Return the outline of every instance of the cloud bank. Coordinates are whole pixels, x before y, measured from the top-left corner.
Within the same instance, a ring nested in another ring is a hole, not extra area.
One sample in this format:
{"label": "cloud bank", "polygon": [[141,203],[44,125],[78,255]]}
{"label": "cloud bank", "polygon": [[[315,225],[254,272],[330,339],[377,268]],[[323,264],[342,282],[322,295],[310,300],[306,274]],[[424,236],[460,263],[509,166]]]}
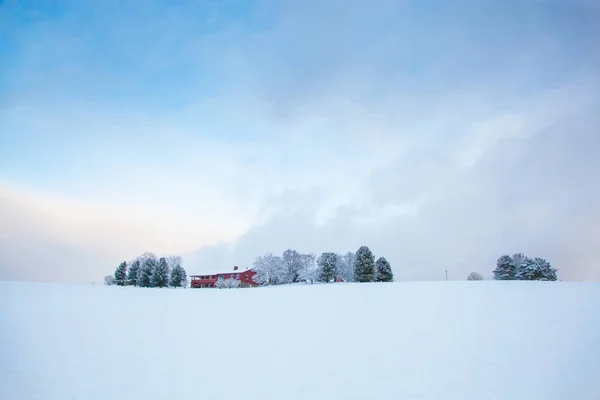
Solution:
{"label": "cloud bank", "polygon": [[388,258],[398,279],[443,279],[446,269],[451,279],[463,279],[474,269],[490,277],[496,259],[503,253],[521,252],[550,259],[563,280],[599,280],[600,233],[599,185],[595,184],[600,122],[598,12],[581,2],[459,2],[455,4],[402,1],[301,3],[262,1],[195,4],[152,2],[141,13],[135,2],[121,8],[109,2],[103,9],[71,3],[4,3],[0,12],[9,40],[2,50],[10,59],[0,67],[3,89],[0,105],[0,278],[89,282],[111,272],[119,262],[145,251],[183,254],[188,272],[196,273],[237,264],[249,266],[256,255],[293,248],[307,252],[355,250],[364,243]]}

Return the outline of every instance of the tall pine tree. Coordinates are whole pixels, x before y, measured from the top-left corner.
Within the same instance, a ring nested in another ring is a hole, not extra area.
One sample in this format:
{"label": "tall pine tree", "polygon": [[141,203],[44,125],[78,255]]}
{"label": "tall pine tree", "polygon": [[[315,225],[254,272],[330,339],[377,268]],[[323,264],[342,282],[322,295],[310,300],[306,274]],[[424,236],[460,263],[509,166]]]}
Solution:
{"label": "tall pine tree", "polygon": [[140,262],[139,258],[133,261],[130,266],[128,271],[126,284],[132,286],[137,286],[137,283],[139,275],[140,266],[141,262]]}
{"label": "tall pine tree", "polygon": [[384,257],[380,257],[376,262],[375,267],[375,282],[393,282],[393,273],[390,265],[388,261]]}
{"label": "tall pine tree", "polygon": [[337,273],[337,254],[329,252],[325,252],[318,258],[317,263],[319,270],[319,280],[323,282],[329,282],[336,279]]}
{"label": "tall pine tree", "polygon": [[187,277],[185,269],[179,264],[174,265],[172,268],[170,280],[170,286],[175,287],[180,287],[184,286],[184,288],[187,284]]}
{"label": "tall pine tree", "polygon": [[127,282],[127,262],[125,261],[119,265],[115,271],[114,276],[114,284],[121,286],[124,286]]}
{"label": "tall pine tree", "polygon": [[140,257],[142,258],[140,269],[138,276],[137,287],[152,287],[152,274],[158,263],[157,257],[150,253],[147,253]]}
{"label": "tall pine tree", "polygon": [[151,277],[151,287],[164,287],[168,286],[169,282],[169,269],[166,258],[161,257],[158,263],[154,265]]}
{"label": "tall pine tree", "polygon": [[498,259],[496,268],[493,272],[495,280],[516,280],[516,275],[517,267],[515,263],[514,259],[507,255],[503,255]]}
{"label": "tall pine tree", "polygon": [[361,282],[372,282],[375,277],[375,257],[371,251],[367,246],[363,246],[358,249],[356,255],[354,267],[355,273],[355,277],[356,281]]}

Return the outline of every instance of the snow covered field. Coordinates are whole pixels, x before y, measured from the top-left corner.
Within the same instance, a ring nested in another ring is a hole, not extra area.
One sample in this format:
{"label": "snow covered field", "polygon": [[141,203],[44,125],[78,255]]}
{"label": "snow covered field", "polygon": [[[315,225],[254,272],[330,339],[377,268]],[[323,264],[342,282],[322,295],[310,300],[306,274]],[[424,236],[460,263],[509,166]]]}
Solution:
{"label": "snow covered field", "polygon": [[0,282],[0,399],[187,399],[477,399],[537,399],[600,400],[600,284],[588,283],[538,282],[501,282],[487,281],[373,284],[335,284],[224,290],[163,289]]}

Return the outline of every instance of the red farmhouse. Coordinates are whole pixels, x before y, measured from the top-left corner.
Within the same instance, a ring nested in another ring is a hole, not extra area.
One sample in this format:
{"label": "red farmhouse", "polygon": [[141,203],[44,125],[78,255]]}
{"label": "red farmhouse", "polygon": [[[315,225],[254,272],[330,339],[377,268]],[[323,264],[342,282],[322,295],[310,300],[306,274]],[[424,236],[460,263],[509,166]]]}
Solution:
{"label": "red farmhouse", "polygon": [[252,280],[256,272],[252,269],[239,270],[238,266],[234,266],[232,271],[223,272],[199,275],[191,275],[191,288],[213,288],[217,287],[217,281],[220,279],[224,280],[228,279],[232,279],[240,281],[240,287],[245,287],[258,286],[258,284]]}

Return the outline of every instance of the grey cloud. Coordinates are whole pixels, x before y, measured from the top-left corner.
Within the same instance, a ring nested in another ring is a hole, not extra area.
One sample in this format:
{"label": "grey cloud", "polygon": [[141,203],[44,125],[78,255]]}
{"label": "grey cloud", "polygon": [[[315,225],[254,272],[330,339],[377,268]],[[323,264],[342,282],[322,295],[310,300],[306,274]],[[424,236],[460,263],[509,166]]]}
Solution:
{"label": "grey cloud", "polygon": [[[597,131],[600,121],[596,106],[563,119],[528,136],[507,137],[500,140],[470,167],[459,169],[449,161],[450,157],[416,154],[376,171],[368,177],[365,188],[370,192],[369,202],[338,207],[336,215],[321,226],[314,223],[320,200],[307,201],[302,193],[289,193],[279,198],[281,211],[265,222],[252,228],[235,242],[227,254],[231,262],[250,264],[255,256],[268,252],[281,252],[287,248],[313,252],[355,250],[362,244],[369,245],[377,255],[384,255],[390,260],[398,279],[442,279],[447,269],[451,279],[464,279],[471,270],[477,270],[489,278],[497,258],[502,254],[519,252],[547,258],[559,269],[561,280],[599,280],[600,274],[596,261],[599,254],[600,238],[597,228],[600,224],[600,185],[596,184],[600,163],[596,154],[600,141]],[[408,203],[421,199],[416,212],[360,222],[362,217],[376,216],[381,207]],[[194,256],[203,259],[203,251]]]}

